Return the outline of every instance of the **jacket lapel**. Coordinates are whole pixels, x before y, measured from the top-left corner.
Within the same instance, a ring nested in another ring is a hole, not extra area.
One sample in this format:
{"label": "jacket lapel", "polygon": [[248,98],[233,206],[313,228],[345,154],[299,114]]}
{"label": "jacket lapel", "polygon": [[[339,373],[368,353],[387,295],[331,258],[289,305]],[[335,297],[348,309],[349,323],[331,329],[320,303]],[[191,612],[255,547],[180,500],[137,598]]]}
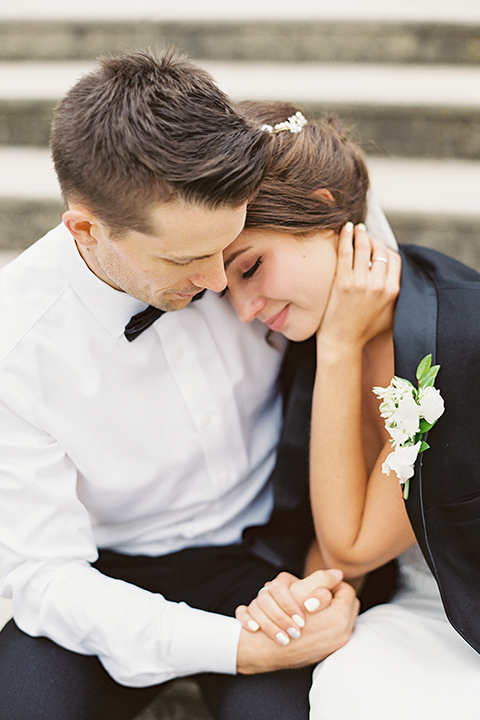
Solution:
{"label": "jacket lapel", "polygon": [[[422,271],[418,264],[411,263],[407,255],[401,250],[402,263],[401,289],[397,304],[393,337],[396,375],[407,379],[416,386],[416,369],[420,361],[428,354],[432,354],[432,365],[436,362],[437,297],[435,287],[426,273]],[[420,454],[415,465],[415,473],[410,482],[409,499],[405,502],[409,517],[424,555],[433,571],[433,563],[426,539],[422,495],[422,470],[423,454]]]}

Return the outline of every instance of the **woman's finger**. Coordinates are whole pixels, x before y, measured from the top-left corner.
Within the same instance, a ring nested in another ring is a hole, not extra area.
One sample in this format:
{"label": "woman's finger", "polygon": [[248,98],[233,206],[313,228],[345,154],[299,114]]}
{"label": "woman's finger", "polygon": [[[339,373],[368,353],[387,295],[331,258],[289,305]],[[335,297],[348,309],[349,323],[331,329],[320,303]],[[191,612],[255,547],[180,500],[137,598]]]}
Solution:
{"label": "woman's finger", "polygon": [[353,243],[353,235],[354,227],[352,222],[347,222],[343,227],[339,235],[337,255],[337,275],[342,274],[346,276],[351,275],[353,267],[353,258],[354,254]]}
{"label": "woman's finger", "polygon": [[256,632],[260,629],[260,625],[253,619],[248,610],[248,606],[242,605],[236,608],[235,612],[235,616],[237,620],[239,620],[243,627],[250,632]]}
{"label": "woman's finger", "polygon": [[293,608],[293,612],[288,613],[284,611],[268,588],[264,588],[259,594],[256,599],[258,606],[269,619],[280,631],[285,633],[290,637],[294,639],[298,639],[305,624],[304,615],[301,609],[293,598],[288,607]]}
{"label": "woman's finger", "polygon": [[356,279],[362,283],[366,282],[370,268],[370,264],[372,256],[372,246],[371,239],[367,232],[364,224],[360,223],[355,226],[354,233],[354,254],[353,271]]}
{"label": "woman's finger", "polygon": [[[301,628],[304,626],[305,622],[304,610],[293,595],[290,589],[291,585],[299,579],[288,573],[280,573],[274,580],[266,583],[265,586],[271,596],[285,615],[293,620],[293,624]],[[268,599],[259,596],[259,601]]]}
{"label": "woman's finger", "polygon": [[241,616],[247,623],[250,622],[248,629],[253,630],[253,626],[250,621],[252,620],[259,625],[259,629],[263,632],[276,643],[284,646],[288,644],[292,638],[295,639],[300,636],[300,631],[298,627],[294,627],[291,620],[282,625],[282,622],[277,623],[273,618],[276,614],[276,609],[268,608],[268,615],[260,606],[257,596],[247,608],[248,617],[244,612]]}
{"label": "woman's finger", "polygon": [[308,612],[317,612],[324,609],[330,605],[332,600],[332,593],[342,581],[343,575],[339,570],[334,569],[332,570],[317,570],[310,575],[292,584],[291,591],[297,600],[302,603],[305,608]]}
{"label": "woman's finger", "polygon": [[372,251],[370,266],[370,279],[374,281],[374,284],[380,287],[384,286],[388,271],[390,252],[386,246],[375,238],[370,238]]}

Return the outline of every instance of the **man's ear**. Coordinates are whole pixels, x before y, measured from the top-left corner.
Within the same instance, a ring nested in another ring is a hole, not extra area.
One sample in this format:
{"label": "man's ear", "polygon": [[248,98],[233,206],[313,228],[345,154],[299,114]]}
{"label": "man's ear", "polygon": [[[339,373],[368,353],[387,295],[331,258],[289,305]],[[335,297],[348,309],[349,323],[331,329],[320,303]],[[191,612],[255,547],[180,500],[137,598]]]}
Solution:
{"label": "man's ear", "polygon": [[78,244],[86,248],[94,246],[98,243],[98,234],[100,227],[100,223],[96,217],[87,206],[79,203],[71,203],[67,211],[63,214],[62,218],[63,222]]}
{"label": "man's ear", "polygon": [[324,188],[318,188],[313,192],[313,196],[316,196],[324,200],[328,203],[334,203],[334,199],[332,194],[328,189]]}

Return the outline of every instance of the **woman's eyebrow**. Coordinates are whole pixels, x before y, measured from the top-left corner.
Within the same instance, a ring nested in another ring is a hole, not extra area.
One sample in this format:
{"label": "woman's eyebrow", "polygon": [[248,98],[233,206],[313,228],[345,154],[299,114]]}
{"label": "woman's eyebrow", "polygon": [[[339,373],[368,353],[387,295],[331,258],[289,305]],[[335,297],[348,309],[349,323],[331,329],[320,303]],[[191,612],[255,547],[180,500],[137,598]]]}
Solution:
{"label": "woman's eyebrow", "polygon": [[225,269],[240,255],[245,252],[251,249],[254,246],[248,246],[246,247],[238,250],[230,255],[230,256],[226,261],[225,259],[224,265]]}

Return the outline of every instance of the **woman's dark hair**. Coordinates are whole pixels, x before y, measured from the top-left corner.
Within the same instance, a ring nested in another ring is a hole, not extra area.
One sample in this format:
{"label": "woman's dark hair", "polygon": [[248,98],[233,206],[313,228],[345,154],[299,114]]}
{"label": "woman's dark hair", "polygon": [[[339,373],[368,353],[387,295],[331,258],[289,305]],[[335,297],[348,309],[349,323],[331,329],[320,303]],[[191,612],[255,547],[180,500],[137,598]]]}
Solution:
{"label": "woman's dark hair", "polygon": [[[347,220],[355,223],[364,222],[366,213],[366,198],[369,182],[365,159],[362,150],[347,139],[337,119],[330,118],[325,120],[309,121],[298,134],[287,131],[272,133],[272,142],[269,166],[258,193],[248,206],[246,221],[246,227],[268,227],[293,232],[305,232],[322,229],[332,229],[338,232]],[[265,124],[272,126],[285,121],[300,109],[288,103],[241,102],[237,106],[247,119],[260,127]]]}
{"label": "woman's dark hair", "polygon": [[180,198],[214,208],[224,205],[239,206],[251,198],[262,179],[270,141],[258,127],[245,119],[217,86],[210,75],[173,49],[161,53],[139,52],[101,58],[99,67],[79,80],[57,107],[52,125],[51,148],[55,167],[65,202],[83,202],[113,231],[120,233],[128,229],[148,232],[148,211],[155,203]]}

